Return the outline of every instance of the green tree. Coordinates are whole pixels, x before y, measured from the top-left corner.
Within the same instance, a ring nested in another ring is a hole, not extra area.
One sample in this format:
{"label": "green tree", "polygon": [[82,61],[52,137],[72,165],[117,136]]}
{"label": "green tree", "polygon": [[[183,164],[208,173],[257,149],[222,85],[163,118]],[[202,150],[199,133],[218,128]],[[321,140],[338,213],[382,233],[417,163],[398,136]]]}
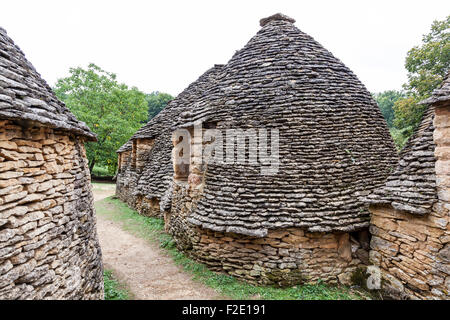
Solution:
{"label": "green tree", "polygon": [[374,98],[376,101],[386,121],[389,128],[393,128],[394,112],[393,106],[395,102],[400,99],[405,97],[405,94],[399,91],[393,90],[388,90],[383,92],[373,94]]}
{"label": "green tree", "polygon": [[146,95],[146,99],[148,104],[148,121],[154,117],[166,106],[168,102],[172,100],[173,98],[174,97],[169,94],[165,93],[161,93],[157,91],[151,93]]}
{"label": "green tree", "polygon": [[431,27],[431,31],[422,37],[422,45],[413,47],[408,53],[406,58],[405,67],[408,72],[408,81],[404,86],[408,96],[395,102],[393,107],[395,116],[393,123],[396,129],[400,130],[405,134],[409,136],[420,122],[426,106],[420,105],[418,103],[431,95],[432,91],[440,85],[449,69],[450,63],[450,15],[442,21],[434,21]]}
{"label": "green tree", "polygon": [[432,91],[440,85],[449,68],[450,62],[450,15],[442,21],[434,21],[431,27],[431,32],[423,36],[421,45],[412,48],[407,55],[405,66],[408,72],[408,83],[404,86],[408,91],[422,98],[429,96]]}
{"label": "green tree", "polygon": [[98,137],[98,142],[85,144],[91,173],[95,164],[106,167],[111,174],[115,172],[117,165],[116,155],[115,151],[126,142],[133,133],[141,127],[143,121],[147,120],[147,104],[144,93],[134,87],[130,88],[126,85],[117,82],[115,74],[108,72],[93,64],[89,64],[88,69],[79,68],[70,68],[70,76],[58,80],[55,89],[56,94],[76,116],[80,120],[85,122]]}

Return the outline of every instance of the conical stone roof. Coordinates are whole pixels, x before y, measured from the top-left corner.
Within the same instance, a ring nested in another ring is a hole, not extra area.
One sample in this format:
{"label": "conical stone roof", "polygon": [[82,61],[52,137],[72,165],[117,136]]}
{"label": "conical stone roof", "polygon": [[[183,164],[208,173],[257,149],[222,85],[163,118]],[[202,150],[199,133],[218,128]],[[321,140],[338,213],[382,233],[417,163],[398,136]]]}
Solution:
{"label": "conical stone roof", "polygon": [[397,154],[386,124],[378,107],[368,91],[353,73],[340,61],[311,37],[294,26],[291,18],[279,14],[261,20],[262,28],[218,73],[216,84],[208,89],[187,115],[183,113],[178,120],[180,128],[192,123],[192,119],[202,119],[217,123],[217,129],[242,129],[275,128],[279,130],[279,145],[280,163],[278,173],[270,176],[261,176],[260,168],[247,164],[208,164],[205,176],[204,192],[195,209],[189,216],[188,221],[195,225],[213,230],[239,233],[254,236],[265,236],[268,229],[291,227],[302,227],[312,231],[353,231],[369,226],[369,214],[363,197],[382,184],[397,162]]}
{"label": "conical stone roof", "polygon": [[55,95],[52,90],[36,71],[30,62],[26,59],[24,54],[8,35],[4,29],[0,28],[0,119],[23,120],[28,121],[37,122],[45,126],[71,132],[85,137],[89,140],[96,141],[96,135],[87,127],[85,123],[78,120]]}

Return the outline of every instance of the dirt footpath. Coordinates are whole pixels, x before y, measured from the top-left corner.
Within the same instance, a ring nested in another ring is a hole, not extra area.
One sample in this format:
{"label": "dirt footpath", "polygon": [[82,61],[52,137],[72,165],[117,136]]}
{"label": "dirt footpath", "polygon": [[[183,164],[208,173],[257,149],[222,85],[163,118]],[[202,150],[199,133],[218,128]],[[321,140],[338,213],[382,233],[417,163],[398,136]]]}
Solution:
{"label": "dirt footpath", "polygon": [[93,184],[92,182],[93,189],[94,201],[98,201],[115,194],[115,184],[111,183],[94,182]]}
{"label": "dirt footpath", "polygon": [[[97,227],[105,268],[112,270],[114,274],[121,282],[125,283],[134,298],[139,300],[150,299],[221,299],[214,290],[192,280],[190,275],[181,270],[166,253],[157,246],[152,244],[125,231],[117,224],[97,214]],[[114,187],[102,186],[101,190],[94,184],[94,197],[97,201],[114,194]]]}

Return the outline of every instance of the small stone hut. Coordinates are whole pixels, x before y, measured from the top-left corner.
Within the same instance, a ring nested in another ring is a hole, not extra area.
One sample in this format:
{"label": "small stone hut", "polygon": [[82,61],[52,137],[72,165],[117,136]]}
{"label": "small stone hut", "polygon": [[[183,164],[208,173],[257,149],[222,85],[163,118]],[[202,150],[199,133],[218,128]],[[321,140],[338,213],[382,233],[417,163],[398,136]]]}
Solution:
{"label": "small stone hut", "polygon": [[161,112],[133,135],[127,143],[117,150],[118,156],[118,170],[116,188],[116,196],[142,214],[149,216],[163,217],[165,212],[169,212],[171,207],[172,183],[174,173],[171,155],[172,149],[172,134],[173,128],[180,114],[192,106],[212,83],[217,72],[222,65],[215,65],[190,85],[164,108]]}
{"label": "small stone hut", "polygon": [[85,124],[77,120],[71,112],[56,97],[50,88],[27,60],[22,52],[9,37],[4,29],[0,28],[0,299],[103,299],[103,271],[101,253],[97,236],[89,171],[84,146],[84,141],[96,141],[96,137]]}
{"label": "small stone hut", "polygon": [[[260,167],[248,163],[207,163],[192,152],[190,164],[178,171],[175,164],[171,210],[166,216],[166,222],[177,243],[178,247],[213,270],[222,271],[253,283],[287,285],[322,280],[332,283],[347,283],[358,266],[368,263],[369,233],[369,212],[363,200],[374,189],[382,185],[399,160],[383,116],[368,90],[347,67],[311,37],[295,27],[293,19],[280,13],[261,20],[261,30],[218,71],[213,85],[209,86],[199,99],[180,113],[175,127],[195,131],[195,123],[202,122],[203,128],[211,128],[223,133],[228,129],[257,130],[262,129],[279,130],[279,170],[272,175],[261,175]],[[191,150],[204,149],[210,141],[191,139]],[[258,160],[261,166],[263,158],[259,155]]]}
{"label": "small stone hut", "polygon": [[137,178],[137,176],[133,174],[134,172],[131,167],[131,160],[132,140],[130,139],[115,152],[118,154],[118,167],[116,177],[116,196],[124,202],[126,202],[129,206],[134,207],[134,201],[131,201]]}
{"label": "small stone hut", "polygon": [[374,191],[367,199],[372,216],[370,230],[372,234],[370,257],[372,277],[381,284],[382,290],[395,298],[420,299],[450,299],[450,220],[449,216],[450,202],[450,78],[448,74],[441,88],[434,91],[431,97],[422,102],[428,106],[419,126],[402,151],[397,168],[388,178],[384,186]]}

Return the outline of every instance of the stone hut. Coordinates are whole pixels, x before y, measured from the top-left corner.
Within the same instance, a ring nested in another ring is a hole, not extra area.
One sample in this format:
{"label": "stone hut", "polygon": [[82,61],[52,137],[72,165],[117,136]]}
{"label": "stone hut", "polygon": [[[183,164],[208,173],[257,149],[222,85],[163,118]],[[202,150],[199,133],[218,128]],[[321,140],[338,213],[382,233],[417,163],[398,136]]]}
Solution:
{"label": "stone hut", "polygon": [[449,217],[450,201],[450,78],[448,74],[442,86],[436,90],[431,97],[422,103],[429,105],[419,126],[402,151],[397,168],[388,178],[385,185],[375,190],[367,199],[372,216],[370,230],[372,234],[370,260],[373,265],[369,269],[375,284],[381,284],[383,291],[395,298],[420,299],[449,299],[450,285],[450,221]]}
{"label": "stone hut", "polygon": [[27,60],[22,52],[8,36],[5,30],[0,27],[0,299],[103,299],[103,271],[100,246],[97,237],[90,178],[84,146],[84,141],[96,141],[96,137],[85,124],[77,120],[71,112],[56,97],[50,88]]}
{"label": "stone hut", "polygon": [[175,123],[181,113],[186,110],[205,92],[205,88],[213,83],[214,77],[222,65],[217,65],[207,71],[189,86],[165,107],[162,111],[139,130],[118,151],[118,170],[116,188],[116,196],[142,214],[149,216],[163,217],[165,212],[170,211],[171,204],[172,182],[174,173],[171,156],[172,148],[172,131]]}
{"label": "stone hut", "polygon": [[[243,147],[246,155],[259,146],[256,163],[246,160],[240,163],[232,154],[231,163],[213,162],[197,155],[197,151],[206,149],[213,141],[201,136],[190,140],[190,162],[180,169],[175,162],[171,210],[166,216],[166,224],[176,240],[178,247],[213,270],[222,271],[253,283],[286,285],[323,280],[332,283],[347,283],[358,266],[368,263],[369,233],[369,212],[363,200],[374,189],[382,185],[397,163],[397,153],[382,114],[367,89],[347,67],[311,37],[295,27],[293,19],[280,14],[260,20],[261,30],[218,71],[214,83],[195,101],[179,114],[175,127],[187,129],[192,134],[201,123],[201,132],[211,129],[228,141],[227,129],[242,130],[243,142],[236,150]],[[279,161],[274,171],[267,160],[272,157],[278,136]],[[262,153],[260,147],[264,141],[268,141],[270,155]],[[215,143],[214,155],[223,151],[226,147]],[[180,140],[172,139],[175,147]],[[259,135],[251,137],[253,131]]]}

